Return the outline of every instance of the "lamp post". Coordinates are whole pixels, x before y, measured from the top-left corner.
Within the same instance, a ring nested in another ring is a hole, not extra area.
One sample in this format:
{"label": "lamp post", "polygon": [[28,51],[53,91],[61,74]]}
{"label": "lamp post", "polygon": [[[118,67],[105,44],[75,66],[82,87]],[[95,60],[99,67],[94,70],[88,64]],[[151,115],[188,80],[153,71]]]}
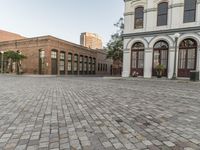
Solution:
{"label": "lamp post", "polygon": [[175,33],[174,35],[175,41],[175,50],[174,63],[174,68],[173,73],[172,80],[176,80],[177,77],[176,72],[177,68],[176,70],[177,62],[177,49],[178,39],[180,36],[180,34],[179,33]]}
{"label": "lamp post", "polygon": [[4,59],[3,61],[4,57],[3,59],[4,51],[1,51],[1,55],[2,53],[1,58],[1,73],[3,74],[4,61]]}

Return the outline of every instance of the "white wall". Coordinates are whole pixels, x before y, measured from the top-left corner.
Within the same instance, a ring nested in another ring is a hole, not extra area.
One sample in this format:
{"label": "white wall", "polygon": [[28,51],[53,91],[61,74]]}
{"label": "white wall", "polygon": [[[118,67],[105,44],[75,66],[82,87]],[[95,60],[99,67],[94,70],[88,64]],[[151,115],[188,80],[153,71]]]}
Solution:
{"label": "white wall", "polygon": [[[141,42],[145,45],[144,66],[144,77],[149,79],[152,75],[152,68],[153,50],[153,46],[158,40],[162,40],[166,41],[169,45],[168,62],[168,78],[172,78],[173,75],[174,65],[175,50],[174,33],[170,33],[157,35],[150,35],[149,32],[151,31],[166,30],[170,31],[170,29],[174,29],[185,28],[200,26],[200,0],[197,3],[197,7],[196,22],[188,23],[183,23],[184,0],[147,0],[133,1],[134,0],[125,2],[125,27],[124,34],[145,32],[144,36],[140,36],[126,37],[124,41],[124,49],[123,76],[126,77],[130,76],[131,58],[131,46],[136,42]],[[168,1],[169,5],[168,16],[168,25],[159,27],[157,25],[157,4],[162,1]],[[136,7],[143,6],[145,10],[144,15],[144,28],[140,29],[134,29],[134,12]],[[198,49],[197,70],[200,71],[200,32],[198,33],[193,32],[189,33],[186,30],[185,34],[184,31],[179,39],[178,44],[183,40],[187,38],[192,38],[198,42]],[[178,58],[177,61],[177,69],[178,71]],[[178,57],[178,50],[177,52],[177,59]]]}
{"label": "white wall", "polygon": [[[183,23],[184,7],[184,0],[141,0],[139,1],[129,1],[125,2],[125,11],[124,15],[125,19],[125,28],[124,33],[133,33],[149,31],[153,31],[170,29],[181,28],[191,27],[198,26],[200,25],[200,2],[197,3],[197,9],[196,18],[196,22],[188,23]],[[162,1],[168,1],[169,5],[168,16],[168,25],[158,27],[157,24],[157,4],[161,2]],[[134,16],[135,10],[135,8],[139,6],[143,6],[145,11],[144,16],[144,28],[140,29],[134,29],[134,20],[135,14]]]}

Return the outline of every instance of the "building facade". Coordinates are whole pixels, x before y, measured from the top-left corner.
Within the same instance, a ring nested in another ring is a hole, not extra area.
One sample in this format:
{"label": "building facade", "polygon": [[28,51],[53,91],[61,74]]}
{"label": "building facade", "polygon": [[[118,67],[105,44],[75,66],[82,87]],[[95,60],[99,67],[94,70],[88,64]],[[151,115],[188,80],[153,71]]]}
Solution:
{"label": "building facade", "polygon": [[80,44],[83,46],[93,49],[101,49],[103,48],[103,44],[102,39],[101,37],[94,33],[84,32],[85,33],[81,33],[80,38]]}
{"label": "building facade", "polygon": [[[54,36],[41,36],[43,37],[30,38],[0,42],[0,51],[5,52],[9,50],[16,51],[21,53],[27,57],[27,59],[25,59],[21,62],[21,66],[23,73],[30,74],[39,74],[60,75],[66,75],[64,74],[73,75],[110,75],[110,71],[109,69],[112,64],[112,60],[106,58],[106,53],[102,50],[90,49],[86,47],[53,37]],[[103,64],[107,65],[107,68],[98,70],[98,64]],[[4,66],[4,72],[6,72],[6,68]]]}
{"label": "building facade", "polygon": [[140,76],[144,76],[146,78],[150,78],[156,75],[155,69],[157,65],[162,64],[165,68],[163,75],[171,79],[174,73],[175,72],[178,77],[189,77],[191,70],[199,71],[200,69],[200,11],[200,0],[124,0],[125,4],[125,9],[124,18],[125,22],[124,37],[124,54],[123,71],[122,76],[127,77],[132,76],[134,72],[138,72]]}
{"label": "building facade", "polygon": [[6,31],[2,30],[0,30],[0,42],[4,41],[15,40],[23,39],[26,38],[18,34]]}

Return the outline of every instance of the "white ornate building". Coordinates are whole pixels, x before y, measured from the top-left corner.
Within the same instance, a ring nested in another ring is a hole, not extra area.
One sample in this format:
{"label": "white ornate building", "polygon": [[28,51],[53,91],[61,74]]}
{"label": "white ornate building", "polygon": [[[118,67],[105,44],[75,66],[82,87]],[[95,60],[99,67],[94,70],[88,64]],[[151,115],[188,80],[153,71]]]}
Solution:
{"label": "white ornate building", "polygon": [[[165,68],[164,75],[169,78],[172,78],[174,71],[174,67],[176,71],[177,77],[189,77],[190,71],[193,70],[199,71],[200,69],[200,9],[200,0],[125,0],[125,10],[124,17],[125,21],[124,38],[124,54],[123,71],[122,76],[125,77],[131,76],[134,72],[138,72],[142,76],[149,78],[156,75],[155,68],[158,64],[162,64]],[[175,48],[177,44],[177,54]],[[176,53],[177,59],[174,58]]]}

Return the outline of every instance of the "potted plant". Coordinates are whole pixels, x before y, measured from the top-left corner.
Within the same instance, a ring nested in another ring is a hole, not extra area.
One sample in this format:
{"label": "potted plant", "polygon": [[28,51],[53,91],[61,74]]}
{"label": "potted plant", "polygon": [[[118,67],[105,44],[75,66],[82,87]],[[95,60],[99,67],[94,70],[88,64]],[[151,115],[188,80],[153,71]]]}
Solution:
{"label": "potted plant", "polygon": [[136,71],[135,70],[132,74],[133,77],[138,77],[139,73]]}
{"label": "potted plant", "polygon": [[162,64],[158,64],[160,65],[157,65],[155,69],[156,69],[157,77],[160,78],[162,77],[164,70],[165,69],[163,65]]}

